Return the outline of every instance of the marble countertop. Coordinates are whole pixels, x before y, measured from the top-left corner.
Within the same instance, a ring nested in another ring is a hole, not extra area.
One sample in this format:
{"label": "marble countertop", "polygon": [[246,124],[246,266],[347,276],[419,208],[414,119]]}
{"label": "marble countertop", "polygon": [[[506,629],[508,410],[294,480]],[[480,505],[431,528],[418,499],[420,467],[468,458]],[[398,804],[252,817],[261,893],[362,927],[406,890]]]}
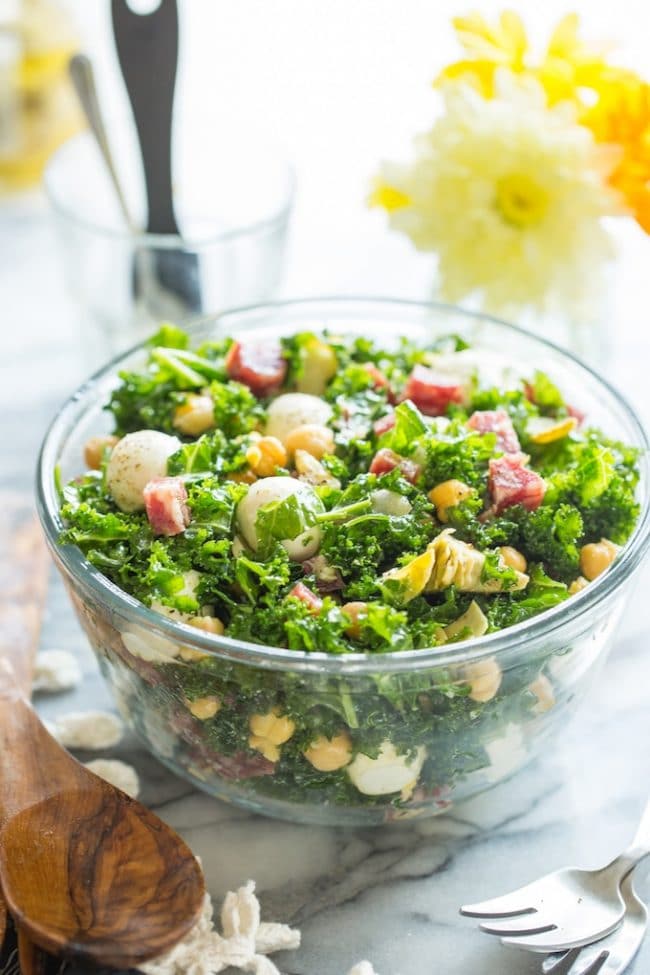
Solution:
{"label": "marble countertop", "polygon": [[[134,764],[142,778],[142,799],[181,832],[204,863],[210,891],[215,898],[253,877],[257,882],[265,920],[288,921],[302,930],[302,948],[276,959],[285,975],[344,975],[357,960],[369,958],[380,975],[527,975],[541,971],[539,958],[499,946],[458,915],[459,903],[483,899],[569,862],[592,867],[606,861],[628,842],[647,794],[650,775],[648,688],[650,684],[649,623],[643,594],[650,582],[650,565],[637,579],[637,588],[607,664],[587,702],[562,738],[546,755],[510,782],[435,819],[371,830],[312,828],[264,819],[210,799],[171,775],[129,738],[110,754]],[[38,444],[52,412],[86,371],[76,352],[74,314],[63,289],[53,238],[40,201],[0,211],[0,290],[4,306],[3,355],[0,365],[0,414],[4,420],[0,469],[3,485],[27,491],[31,483]],[[410,262],[398,288],[394,244],[382,244],[383,252],[357,251],[357,272],[340,256],[340,242],[330,241],[330,256],[320,277],[313,273],[314,250],[293,263],[286,290],[298,294],[339,291],[393,292],[422,296],[423,283]],[[86,678],[77,691],[37,699],[38,709],[48,718],[70,710],[111,707],[110,697],[57,579],[52,579],[41,647],[63,647],[78,653]],[[608,363],[613,378],[623,379],[647,418],[650,405],[641,363],[648,360],[648,338],[636,328],[620,335],[616,350],[628,350]],[[650,939],[632,969],[637,973],[650,971]]]}

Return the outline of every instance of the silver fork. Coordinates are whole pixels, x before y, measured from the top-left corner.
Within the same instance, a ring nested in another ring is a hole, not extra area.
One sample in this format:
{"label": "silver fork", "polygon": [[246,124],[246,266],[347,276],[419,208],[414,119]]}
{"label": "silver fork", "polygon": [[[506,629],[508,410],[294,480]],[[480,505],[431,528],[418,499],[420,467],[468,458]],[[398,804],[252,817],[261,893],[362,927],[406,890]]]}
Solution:
{"label": "silver fork", "polygon": [[502,937],[502,943],[540,952],[558,952],[585,945],[605,937],[618,927],[626,910],[619,887],[624,879],[650,852],[650,803],[648,801],[632,845],[606,867],[592,871],[568,868],[557,871],[501,897],[461,907],[461,915],[493,919],[479,925],[484,932]]}
{"label": "silver fork", "polygon": [[622,883],[620,889],[625,905],[625,914],[621,925],[605,938],[593,944],[566,952],[547,956],[542,965],[543,975],[555,975],[561,968],[564,975],[622,975],[637,954],[646,933],[648,922],[648,913],[645,906],[637,896],[633,888],[633,875],[629,873]]}

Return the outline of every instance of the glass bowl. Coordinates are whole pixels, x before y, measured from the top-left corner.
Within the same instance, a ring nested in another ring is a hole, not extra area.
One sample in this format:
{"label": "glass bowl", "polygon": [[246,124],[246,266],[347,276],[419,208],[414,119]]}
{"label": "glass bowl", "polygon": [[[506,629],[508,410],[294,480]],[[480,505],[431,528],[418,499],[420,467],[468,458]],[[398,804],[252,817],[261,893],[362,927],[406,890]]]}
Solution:
{"label": "glass bowl", "polygon": [[[388,344],[405,335],[425,342],[442,333],[456,332],[480,349],[486,362],[490,353],[507,351],[508,358],[527,372],[533,363],[548,372],[573,401],[609,434],[641,448],[640,516],[636,530],[612,568],[567,602],[512,628],[444,648],[341,656],[291,651],[214,636],[161,616],[117,588],[72,547],[60,547],[56,541],[62,527],[55,478],[58,466],[65,480],[84,470],[81,447],[89,436],[108,429],[108,417],[101,410],[117,380],[116,370],[140,365],[146,356],[141,346],[114,361],[85,384],[62,408],[45,438],[38,469],[39,508],[47,539],[72,601],[124,717],[160,761],[211,795],[263,813],[305,823],[370,825],[436,813],[511,776],[563,731],[602,663],[624,608],[631,578],[648,544],[650,520],[647,442],[642,427],[628,404],[605,381],[564,351],[501,321],[444,306],[387,300],[325,299],[271,304],[229,312],[195,329],[195,338],[251,333],[276,336],[306,329],[371,336]],[[391,727],[395,768],[391,789],[371,795],[359,793],[344,770],[323,772],[315,779],[300,750],[291,762],[270,761],[248,746],[249,719],[288,702],[301,702],[294,733],[305,749],[333,713],[353,742],[377,752],[385,738],[382,728]],[[473,668],[497,665],[503,675],[498,693],[485,704],[448,693]],[[200,714],[191,713],[184,691],[193,670],[201,675],[203,693],[223,703],[217,714],[208,704]]]}

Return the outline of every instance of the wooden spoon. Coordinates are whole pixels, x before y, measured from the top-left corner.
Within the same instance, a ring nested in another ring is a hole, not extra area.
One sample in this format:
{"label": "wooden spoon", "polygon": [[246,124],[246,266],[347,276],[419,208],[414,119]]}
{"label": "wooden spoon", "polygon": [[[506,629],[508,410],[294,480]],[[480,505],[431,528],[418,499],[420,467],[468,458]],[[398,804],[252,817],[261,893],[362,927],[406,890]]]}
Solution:
{"label": "wooden spoon", "polygon": [[[50,563],[47,550],[39,523],[29,499],[22,494],[4,491],[0,495],[0,591],[3,595],[0,601],[0,633],[9,625],[9,638],[20,613],[22,629],[27,631],[31,650],[23,657],[19,681],[26,694],[31,691],[33,660],[37,644],[44,609]],[[19,965],[22,975],[41,975],[47,969],[47,955],[30,940],[21,928],[17,932]],[[3,895],[0,890],[0,953],[5,942],[8,927],[9,917]]]}
{"label": "wooden spoon", "polygon": [[145,807],[89,772],[64,751],[44,728],[29,703],[25,688],[30,685],[32,648],[37,635],[40,612],[23,587],[10,581],[11,572],[5,561],[4,575],[8,583],[0,605],[0,881],[6,902],[20,932],[26,959],[29,954],[29,940],[49,951],[127,970],[166,951],[189,931],[198,918],[205,893],[201,869],[189,848],[174,832]]}

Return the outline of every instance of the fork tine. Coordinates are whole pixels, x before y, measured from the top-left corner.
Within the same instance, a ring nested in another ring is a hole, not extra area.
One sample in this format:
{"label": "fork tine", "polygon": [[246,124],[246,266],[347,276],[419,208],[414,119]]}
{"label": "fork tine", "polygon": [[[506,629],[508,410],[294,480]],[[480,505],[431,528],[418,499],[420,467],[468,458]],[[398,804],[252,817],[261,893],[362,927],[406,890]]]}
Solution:
{"label": "fork tine", "polygon": [[537,912],[529,912],[529,913],[502,920],[482,922],[479,926],[484,933],[500,936],[508,936],[535,935],[555,930],[556,926]]}
{"label": "fork tine", "polygon": [[[534,933],[529,936],[515,937],[502,937],[502,944],[531,951],[550,953],[557,952],[589,943],[588,939],[577,943],[562,941],[563,933],[556,928],[551,929],[547,928],[542,932]],[[600,932],[599,941],[617,928],[621,922],[618,920]]]}
{"label": "fork tine", "polygon": [[527,888],[522,888],[505,895],[481,902],[460,907],[461,916],[493,918],[512,916],[529,912],[533,910],[533,906],[526,896]]}
{"label": "fork tine", "polygon": [[[577,961],[565,975],[597,975],[597,973],[604,975],[605,970],[604,966],[609,956],[609,951],[602,950],[594,956],[591,952],[584,966],[579,954]],[[610,969],[612,975],[618,969]]]}
{"label": "fork tine", "polygon": [[567,964],[570,960],[570,956],[577,958],[580,949],[572,949],[572,950],[550,954],[546,956],[542,963],[542,971],[543,975],[552,975]]}

